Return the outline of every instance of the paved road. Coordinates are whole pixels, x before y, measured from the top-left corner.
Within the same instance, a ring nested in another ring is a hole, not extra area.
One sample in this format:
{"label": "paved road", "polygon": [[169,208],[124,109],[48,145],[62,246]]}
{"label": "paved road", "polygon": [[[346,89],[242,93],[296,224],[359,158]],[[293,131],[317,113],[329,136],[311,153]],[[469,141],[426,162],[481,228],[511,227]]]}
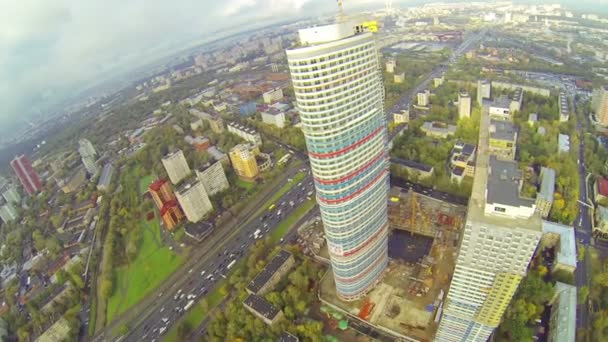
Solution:
{"label": "paved road", "polygon": [[141,315],[142,319],[135,323],[124,338],[129,341],[149,341],[158,340],[185,312],[185,306],[192,301],[193,305],[203,296],[213,289],[221,279],[225,277],[232,265],[243,257],[245,253],[255,242],[254,233],[259,230],[261,238],[268,235],[281,221],[306,200],[308,196],[314,196],[314,187],[309,172],[303,181],[297,184],[275,203],[276,207],[270,211],[266,210],[243,227],[239,228],[233,236],[226,237],[223,243],[210,250],[199,259],[197,263],[187,270],[179,284],[175,283],[169,290],[156,294],[157,299],[148,308],[147,312]]}
{"label": "paved road", "polygon": [[[243,223],[252,215],[259,210],[264,203],[279,189],[287,182],[288,177],[294,177],[292,176],[300,170],[297,168],[288,168],[282,176],[283,180],[272,185],[272,187],[262,191],[263,195],[258,196],[254,203],[249,204],[239,213],[237,217],[233,218],[233,222],[228,222],[218,229],[209,237],[195,248],[184,265],[167,279],[152,293],[145,298],[139,303],[128,310],[115,319],[107,326],[97,333],[93,341],[101,341],[110,340],[113,336],[112,331],[126,323],[131,327],[131,330],[136,329],[153,310],[158,302],[158,295],[163,292],[167,292],[172,286],[185,284],[189,269],[199,264],[209,249],[224,245],[227,237],[235,231],[240,229]],[[308,170],[305,166],[303,169]]]}
{"label": "paved road", "polygon": [[[589,207],[579,203],[579,212],[574,224],[576,240],[586,246],[592,244],[592,226]],[[584,161],[584,139],[582,139],[579,148],[578,164],[579,182],[579,200],[584,203],[588,203],[588,192],[586,180],[587,174]],[[578,263],[575,273],[575,282],[578,289],[584,286],[588,286],[590,280],[588,255],[583,260]],[[577,328],[583,328],[588,330],[589,325],[589,311],[588,302],[577,302]],[[583,125],[579,122],[577,128],[580,137],[584,137]],[[579,121],[584,120],[586,118],[579,117]]]}
{"label": "paved road", "polygon": [[[210,323],[210,319],[208,318],[203,321],[187,339],[189,341],[201,341],[204,336],[205,336],[208,325]],[[311,210],[294,225],[296,227],[302,224],[307,221],[311,220],[320,215],[318,205],[315,208]],[[285,236],[280,243],[280,245],[295,243],[297,239],[297,229],[291,229]],[[216,310],[222,310],[227,303],[227,299],[216,308]]]}

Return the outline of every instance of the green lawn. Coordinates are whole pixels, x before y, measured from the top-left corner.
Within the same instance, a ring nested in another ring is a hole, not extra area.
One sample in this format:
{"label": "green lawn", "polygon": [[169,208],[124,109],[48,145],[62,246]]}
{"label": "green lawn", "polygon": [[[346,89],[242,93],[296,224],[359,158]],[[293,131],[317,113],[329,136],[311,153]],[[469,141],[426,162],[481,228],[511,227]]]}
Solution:
{"label": "green lawn", "polygon": [[286,235],[290,228],[298,221],[310,210],[314,207],[316,203],[314,199],[306,201],[301,205],[285,219],[281,221],[279,225],[275,229],[270,236],[271,241],[275,242],[279,241],[282,237]]}
{"label": "green lawn", "polygon": [[[184,257],[176,254],[170,250],[167,246],[162,243],[161,230],[158,217],[151,221],[147,221],[143,218],[138,229],[144,229],[141,244],[137,255],[133,261],[127,266],[121,267],[115,270],[115,289],[113,295],[108,299],[107,310],[107,322],[111,322],[116,315],[125,311],[144,298],[159,285],[162,281],[176,270],[184,262]],[[147,188],[146,182],[152,179],[152,177],[144,177],[140,182],[140,190]]]}
{"label": "green lawn", "polygon": [[140,181],[139,185],[139,189],[141,194],[145,193],[147,191],[148,187],[155,179],[156,178],[152,175],[150,175],[143,177]]}
{"label": "green lawn", "polygon": [[251,182],[247,182],[241,179],[237,179],[237,186],[243,189],[248,191],[255,186],[255,183]]}

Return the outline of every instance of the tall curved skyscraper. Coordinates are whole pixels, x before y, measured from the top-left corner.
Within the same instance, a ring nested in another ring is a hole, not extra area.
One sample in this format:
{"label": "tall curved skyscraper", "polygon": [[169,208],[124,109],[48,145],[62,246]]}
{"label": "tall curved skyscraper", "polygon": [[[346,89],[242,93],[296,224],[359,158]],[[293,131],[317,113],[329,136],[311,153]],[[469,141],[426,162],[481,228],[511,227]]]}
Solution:
{"label": "tall curved skyscraper", "polygon": [[355,300],[366,294],[379,280],[388,262],[387,247],[388,225],[387,211],[388,175],[387,130],[383,106],[384,91],[376,46],[372,33],[361,32],[360,28],[348,22],[299,30],[300,46],[286,51],[302,127],[305,137],[330,256],[338,295],[344,300]]}

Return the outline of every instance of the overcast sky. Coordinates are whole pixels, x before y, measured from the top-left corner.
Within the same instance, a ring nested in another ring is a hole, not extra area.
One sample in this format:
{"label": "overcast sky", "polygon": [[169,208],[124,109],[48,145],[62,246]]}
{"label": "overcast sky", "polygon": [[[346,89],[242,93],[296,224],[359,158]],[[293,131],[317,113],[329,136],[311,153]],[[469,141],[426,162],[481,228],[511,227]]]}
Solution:
{"label": "overcast sky", "polygon": [[[79,88],[84,88],[104,77],[151,60],[157,54],[191,40],[203,38],[207,32],[230,26],[251,24],[256,21],[277,18],[284,19],[291,16],[332,10],[336,6],[333,0],[0,0],[0,131],[8,126],[8,121],[22,118],[35,110],[40,103],[59,98]],[[363,3],[384,3],[384,0],[345,0],[347,9]],[[394,4],[407,1],[394,0]],[[603,3],[607,0],[594,0]]]}

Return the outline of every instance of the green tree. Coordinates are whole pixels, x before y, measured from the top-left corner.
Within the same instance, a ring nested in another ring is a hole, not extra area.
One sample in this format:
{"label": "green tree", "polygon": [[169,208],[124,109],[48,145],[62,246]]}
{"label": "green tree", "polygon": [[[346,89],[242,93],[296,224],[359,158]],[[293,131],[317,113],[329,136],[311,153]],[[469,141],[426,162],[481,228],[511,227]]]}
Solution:
{"label": "green tree", "polygon": [[180,338],[180,339],[185,340],[190,333],[191,333],[193,329],[191,323],[186,320],[182,320],[178,325],[177,329],[177,333]]}

